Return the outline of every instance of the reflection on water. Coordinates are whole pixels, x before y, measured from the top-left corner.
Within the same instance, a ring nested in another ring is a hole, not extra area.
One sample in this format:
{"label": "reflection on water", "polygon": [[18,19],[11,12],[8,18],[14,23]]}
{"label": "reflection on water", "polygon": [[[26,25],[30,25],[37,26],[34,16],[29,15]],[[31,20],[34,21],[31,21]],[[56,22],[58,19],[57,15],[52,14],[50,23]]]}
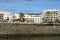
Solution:
{"label": "reflection on water", "polygon": [[60,40],[60,36],[51,36],[53,37],[49,36],[51,37],[39,37],[27,38],[21,38],[21,40]]}
{"label": "reflection on water", "polygon": [[1,40],[60,40],[60,36],[54,36],[52,37],[37,37],[29,38],[31,37],[23,38],[13,38],[7,39],[3,38],[5,39],[0,39]]}
{"label": "reflection on water", "polygon": [[27,35],[21,36],[22,35],[13,36],[9,36],[9,38],[7,34],[6,36],[2,37],[1,35],[0,38],[1,36],[0,40],[60,40],[60,36],[55,35],[57,36],[53,36],[49,35],[50,36],[43,35],[45,36],[41,35],[37,35],[39,36],[33,35],[35,36],[31,35]]}

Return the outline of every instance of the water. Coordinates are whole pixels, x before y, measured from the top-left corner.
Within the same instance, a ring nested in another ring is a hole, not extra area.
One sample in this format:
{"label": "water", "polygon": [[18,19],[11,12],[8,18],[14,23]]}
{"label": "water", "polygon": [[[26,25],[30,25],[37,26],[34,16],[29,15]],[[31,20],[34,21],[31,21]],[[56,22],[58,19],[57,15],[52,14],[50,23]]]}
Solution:
{"label": "water", "polygon": [[1,40],[60,40],[60,36],[54,36],[52,37],[42,37],[30,38],[17,38],[7,39],[3,38],[5,39],[0,39]]}
{"label": "water", "polygon": [[42,36],[44,35],[39,36],[35,36],[29,35],[31,36],[18,36],[6,37],[0,38],[0,40],[60,40],[60,36]]}

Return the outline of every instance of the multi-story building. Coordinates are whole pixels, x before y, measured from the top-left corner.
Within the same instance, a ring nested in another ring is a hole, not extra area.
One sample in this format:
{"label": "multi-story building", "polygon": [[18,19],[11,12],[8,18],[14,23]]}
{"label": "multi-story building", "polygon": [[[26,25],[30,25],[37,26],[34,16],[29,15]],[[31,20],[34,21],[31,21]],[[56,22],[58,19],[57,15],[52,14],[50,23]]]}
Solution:
{"label": "multi-story building", "polygon": [[0,14],[0,22],[3,22],[3,14]]}
{"label": "multi-story building", "polygon": [[58,18],[60,21],[60,10],[58,10]]}
{"label": "multi-story building", "polygon": [[54,9],[52,10],[45,10],[43,14],[44,15],[43,20],[44,23],[54,22],[57,18],[58,20],[58,10]]}
{"label": "multi-story building", "polygon": [[0,11],[0,20],[5,21],[9,21],[7,22],[11,21],[9,22],[13,21],[13,16],[10,12],[4,11]]}
{"label": "multi-story building", "polygon": [[[56,19],[59,19],[60,21],[60,14],[59,10],[53,9],[54,10],[49,9],[48,10],[44,10],[42,13],[38,14],[32,14],[24,13],[24,17],[26,21],[24,22],[29,23],[47,23],[51,22],[55,23]],[[20,18],[20,14],[14,14],[14,19],[16,19]]]}

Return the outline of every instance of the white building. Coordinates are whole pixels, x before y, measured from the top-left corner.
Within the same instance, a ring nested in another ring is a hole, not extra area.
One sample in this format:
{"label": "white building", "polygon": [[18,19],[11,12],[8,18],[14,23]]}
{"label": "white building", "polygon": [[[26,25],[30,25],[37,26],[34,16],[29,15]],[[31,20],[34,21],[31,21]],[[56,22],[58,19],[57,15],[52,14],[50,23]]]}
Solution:
{"label": "white building", "polygon": [[58,10],[58,18],[60,21],[60,10]]}
{"label": "white building", "polygon": [[12,20],[13,22],[13,16],[10,12],[4,11],[0,11],[0,14],[4,15],[2,16],[3,20],[7,20],[11,22]]}
{"label": "white building", "polygon": [[[60,21],[60,11],[55,9],[47,9],[49,10],[45,10],[40,14],[30,14],[24,13],[24,18],[27,20],[33,20],[33,23],[40,23],[44,21],[47,22],[53,21],[53,22],[57,19],[59,19]],[[20,18],[20,14],[14,14],[14,19],[16,19]],[[49,12],[49,13],[48,14],[48,12]]]}
{"label": "white building", "polygon": [[20,18],[20,14],[15,13],[14,15],[14,19],[16,19]]}
{"label": "white building", "polygon": [[[34,24],[35,23],[41,23],[42,21],[42,17],[41,16],[43,15],[39,14],[24,14],[25,21],[26,20],[32,20]],[[14,19],[17,19],[21,17],[19,15],[21,14],[14,14]]]}
{"label": "white building", "polygon": [[53,10],[50,9],[43,11],[43,16],[44,14],[43,21],[48,22],[54,21],[53,22],[57,19],[58,19],[58,10],[54,9]]}
{"label": "white building", "polygon": [[42,21],[42,19],[41,14],[24,14],[25,17],[23,17],[27,20],[33,20],[33,23],[41,23]]}

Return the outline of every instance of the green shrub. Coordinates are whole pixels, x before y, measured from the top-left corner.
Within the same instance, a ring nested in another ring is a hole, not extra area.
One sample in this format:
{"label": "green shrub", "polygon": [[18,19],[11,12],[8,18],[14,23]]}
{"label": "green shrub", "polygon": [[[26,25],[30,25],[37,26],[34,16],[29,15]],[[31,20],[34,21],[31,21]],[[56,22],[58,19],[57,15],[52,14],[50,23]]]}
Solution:
{"label": "green shrub", "polygon": [[20,18],[16,20],[19,20],[17,21],[23,22],[26,20],[24,18]]}
{"label": "green shrub", "polygon": [[55,23],[60,23],[60,20],[58,19],[56,19]]}

